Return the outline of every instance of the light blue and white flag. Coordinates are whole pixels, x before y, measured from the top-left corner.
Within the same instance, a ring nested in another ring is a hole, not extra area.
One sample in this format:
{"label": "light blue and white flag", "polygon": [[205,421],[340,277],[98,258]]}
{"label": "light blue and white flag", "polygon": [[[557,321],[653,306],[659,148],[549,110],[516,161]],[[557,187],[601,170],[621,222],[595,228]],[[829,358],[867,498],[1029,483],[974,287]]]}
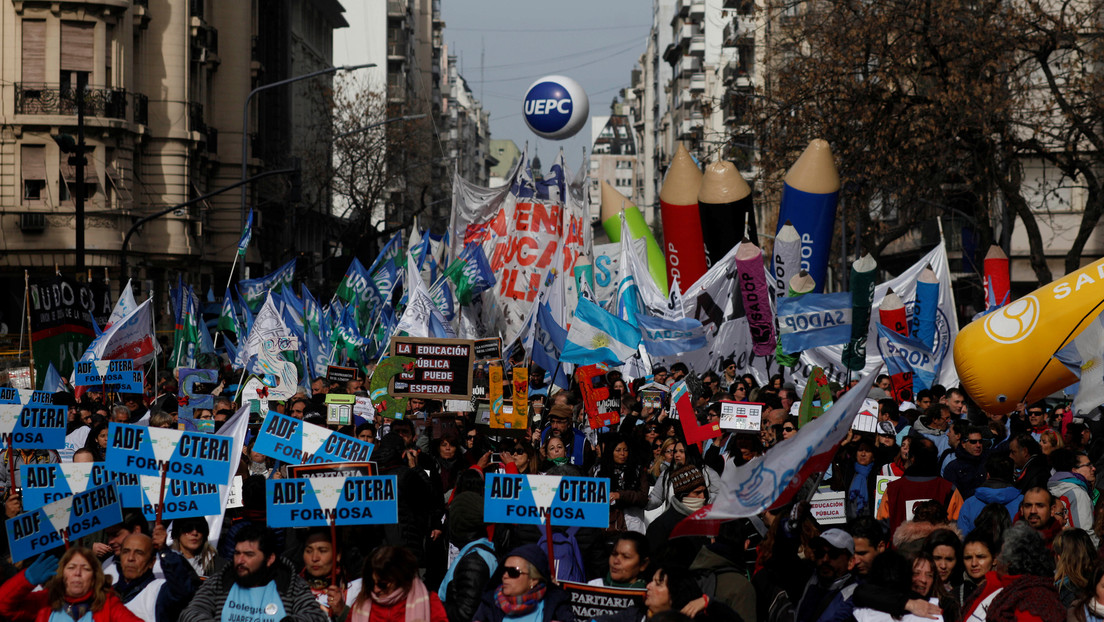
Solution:
{"label": "light blue and white flag", "polygon": [[641,340],[639,329],[630,324],[601,309],[596,303],[582,298],[576,308],[576,312],[568,332],[561,360],[582,365],[598,363],[619,364],[627,360],[635,354]]}
{"label": "light blue and white flag", "polygon": [[902,335],[878,323],[877,328],[881,347],[888,372],[892,376],[911,373],[913,381],[913,391],[928,389],[935,383],[939,370],[940,362],[928,346],[914,339]]}
{"label": "light blue and white flag", "polygon": [[1075,391],[1075,398],[1071,406],[1075,415],[1088,413],[1104,403],[1104,314],[1098,314],[1078,336],[1056,353],[1055,357],[1080,379],[1076,387],[1066,388],[1067,394]]}
{"label": "light blue and white flag", "polygon": [[642,315],[637,318],[643,340],[644,347],[651,356],[671,356],[700,349],[707,345],[705,330],[700,321],[690,318],[675,320]]}
{"label": "light blue and white flag", "polygon": [[296,260],[294,258],[269,275],[254,279],[242,280],[238,282],[237,286],[239,294],[244,305],[255,311],[264,303],[265,296],[268,291],[279,291],[286,286],[290,287],[295,275]]}
{"label": "light blue and white flag", "polygon": [[454,338],[455,334],[431,295],[422,278],[416,262],[412,256],[408,253],[407,262],[406,288],[407,305],[395,330],[404,331],[410,336],[415,337]]}
{"label": "light blue and white flag", "polygon": [[248,245],[251,239],[254,213],[251,207],[248,216],[238,244],[238,255],[243,257],[246,253]]}
{"label": "light blue and white flag", "polygon": [[817,347],[849,343],[851,332],[852,300],[849,292],[828,294],[808,294],[798,297],[787,297],[779,300],[778,311],[779,334],[784,353],[791,354]]}

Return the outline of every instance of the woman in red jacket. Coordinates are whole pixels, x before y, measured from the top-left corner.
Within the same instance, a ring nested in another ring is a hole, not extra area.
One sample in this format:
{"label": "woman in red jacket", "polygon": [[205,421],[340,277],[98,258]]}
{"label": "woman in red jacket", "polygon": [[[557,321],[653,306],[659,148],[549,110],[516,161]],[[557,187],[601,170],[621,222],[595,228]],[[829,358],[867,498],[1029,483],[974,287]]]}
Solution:
{"label": "woman in red jacket", "polygon": [[[92,622],[141,622],[139,618],[130,612],[110,588],[98,560],[91,550],[74,545],[66,551],[58,564],[52,556],[38,559],[24,570],[0,586],[0,615],[14,622],[30,621],[41,622],[77,622],[90,613]],[[39,584],[45,584],[45,589],[37,592],[31,591]]]}
{"label": "woman in red jacket", "polygon": [[428,590],[418,575],[418,561],[412,552],[404,547],[382,546],[375,550],[365,565],[363,576],[363,588],[356,600],[347,611],[346,618],[349,622],[448,622],[446,611],[437,594]]}

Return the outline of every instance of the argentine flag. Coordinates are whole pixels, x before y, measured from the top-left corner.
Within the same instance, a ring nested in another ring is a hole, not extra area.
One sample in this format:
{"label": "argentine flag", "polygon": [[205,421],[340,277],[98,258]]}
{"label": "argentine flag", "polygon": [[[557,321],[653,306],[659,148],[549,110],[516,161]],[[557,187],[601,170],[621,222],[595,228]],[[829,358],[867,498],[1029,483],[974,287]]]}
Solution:
{"label": "argentine flag", "polygon": [[626,361],[635,354],[641,340],[639,329],[600,308],[596,303],[584,298],[579,300],[561,357],[561,361],[584,365],[602,363],[616,365]]}

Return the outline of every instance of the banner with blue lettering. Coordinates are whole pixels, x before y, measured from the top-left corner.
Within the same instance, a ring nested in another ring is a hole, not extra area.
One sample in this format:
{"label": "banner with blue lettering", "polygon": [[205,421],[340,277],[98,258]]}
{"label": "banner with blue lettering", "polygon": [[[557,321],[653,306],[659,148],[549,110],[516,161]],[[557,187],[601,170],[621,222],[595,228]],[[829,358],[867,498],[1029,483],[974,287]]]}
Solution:
{"label": "banner with blue lettering", "polygon": [[673,320],[641,314],[637,318],[643,339],[642,342],[649,355],[656,356],[674,356],[684,352],[690,352],[703,348],[707,345],[705,330],[699,320],[691,318],[682,318]]}
{"label": "banner with blue lettering", "polygon": [[309,464],[331,462],[367,462],[373,450],[373,445],[355,438],[332,431],[324,427],[304,422],[300,420],[270,411],[263,422],[252,450],[264,455],[291,464]]}
{"label": "banner with blue lettering", "polygon": [[778,302],[778,317],[779,331],[783,352],[789,354],[800,352],[815,347],[843,344],[850,342],[852,307],[851,293],[846,292],[827,294],[806,294],[802,296],[781,298]]}
{"label": "banner with blue lettering", "polygon": [[237,465],[237,457],[232,455],[232,437],[118,423],[111,422],[108,429],[108,446],[106,452],[106,463],[109,470],[125,473],[160,476],[163,468],[171,478],[190,481],[218,484],[226,484],[232,471]]}
{"label": "banner with blue lettering", "polygon": [[143,379],[141,369],[133,371],[133,359],[114,359],[112,360],[100,360],[78,361],[75,365],[75,371],[74,386],[89,386],[98,387],[103,386],[111,390],[126,393],[143,393]]}
{"label": "banner with blue lettering", "polygon": [[383,476],[349,477],[326,477],[283,479],[269,479],[266,483],[268,504],[266,518],[269,527],[282,527],[327,526],[333,521],[337,526],[371,524],[394,524],[398,522],[397,503],[397,477],[393,475]]}
{"label": "banner with blue lettering", "polygon": [[64,546],[69,542],[122,522],[122,511],[117,492],[113,484],[94,488],[73,496],[60,499],[42,507],[7,520],[6,525],[9,546],[13,563],[17,562],[48,550]]}
{"label": "banner with blue lettering", "polygon": [[0,404],[44,405],[53,405],[53,394],[46,391],[36,391],[6,387],[0,389]]}
{"label": "banner with blue lettering", "polygon": [[142,501],[137,475],[108,472],[104,463],[66,463],[19,465],[23,510],[32,510],[66,497],[83,492],[88,489],[113,483],[124,507],[138,507]]}
{"label": "banner with blue lettering", "polygon": [[939,371],[939,360],[926,345],[917,340],[901,335],[881,324],[877,324],[880,345],[890,376],[912,372],[913,392],[928,389],[934,384]]}
{"label": "banner with blue lettering", "polygon": [[610,503],[609,498],[609,482],[607,478],[527,475],[516,475],[492,473],[487,476],[485,486],[484,521],[490,523],[543,525],[548,517],[553,525],[605,528],[609,526]]}
{"label": "banner with blue lettering", "polygon": [[64,447],[68,414],[66,407],[32,403],[0,403],[0,437],[8,447],[24,449],[60,449]]}
{"label": "banner with blue lettering", "polygon": [[[221,514],[219,488],[217,484],[195,482],[166,478],[165,484],[164,508],[161,519],[170,519]],[[161,487],[161,477],[142,475],[140,488],[143,498],[140,506],[145,517],[150,520],[157,520],[157,508]]]}

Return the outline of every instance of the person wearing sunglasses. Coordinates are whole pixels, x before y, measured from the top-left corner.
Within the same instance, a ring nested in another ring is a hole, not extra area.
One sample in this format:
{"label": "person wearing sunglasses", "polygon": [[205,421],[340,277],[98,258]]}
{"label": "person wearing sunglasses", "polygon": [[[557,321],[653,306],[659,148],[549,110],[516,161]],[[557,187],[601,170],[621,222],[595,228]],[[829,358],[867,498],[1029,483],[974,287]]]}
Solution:
{"label": "person wearing sunglasses", "polygon": [[985,432],[983,428],[970,426],[961,439],[958,446],[954,449],[955,459],[949,462],[943,470],[943,477],[954,484],[964,498],[973,495],[976,489],[986,481],[985,463],[988,453],[984,440]]}
{"label": "person wearing sunglasses", "polygon": [[472,618],[476,622],[502,622],[512,620],[523,620],[537,622],[549,622],[575,619],[568,594],[549,580],[549,567],[547,555],[538,544],[527,544],[512,550],[499,569],[502,583],[484,594],[482,602]]}
{"label": "person wearing sunglasses", "polygon": [[181,554],[200,578],[205,579],[222,571],[226,564],[226,560],[217,555],[217,551],[209,542],[209,526],[205,518],[201,517],[178,518],[172,522],[172,531],[173,541],[171,549]]}
{"label": "person wearing sunglasses", "polygon": [[375,550],[365,564],[362,579],[363,589],[354,601],[346,618],[350,622],[367,622],[371,620],[421,620],[427,622],[448,622],[447,613],[437,594],[428,590],[418,575],[419,565],[414,553],[405,547],[381,546]]}

